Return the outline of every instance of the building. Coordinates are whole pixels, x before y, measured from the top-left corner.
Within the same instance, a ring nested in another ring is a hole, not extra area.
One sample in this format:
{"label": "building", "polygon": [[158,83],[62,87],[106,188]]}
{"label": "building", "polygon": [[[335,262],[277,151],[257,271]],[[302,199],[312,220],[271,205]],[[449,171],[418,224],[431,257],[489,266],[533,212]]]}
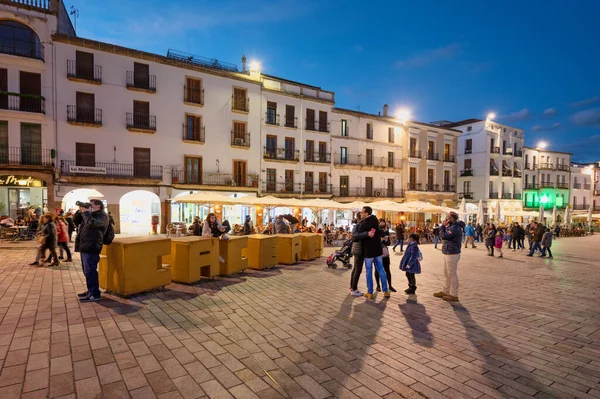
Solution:
{"label": "building", "polygon": [[524,178],[523,185],[524,189],[523,198],[523,207],[531,210],[538,209],[542,204],[545,210],[552,210],[555,206],[559,209],[564,209],[569,206],[570,194],[570,185],[571,179],[570,174],[571,154],[563,152],[553,151],[541,148],[524,147]]}
{"label": "building", "polygon": [[459,199],[464,198],[468,201],[478,203],[481,199],[488,215],[493,214],[499,201],[502,214],[522,210],[522,189],[524,134],[523,130],[495,122],[491,120],[469,119],[444,125],[462,132],[458,138],[458,163],[459,173],[457,190]]}
{"label": "building", "polygon": [[600,163],[595,163],[587,164],[571,163],[571,169],[570,192],[571,199],[570,203],[573,210],[584,211],[588,211],[591,207],[593,212],[600,211],[600,189],[598,188],[600,175]]}

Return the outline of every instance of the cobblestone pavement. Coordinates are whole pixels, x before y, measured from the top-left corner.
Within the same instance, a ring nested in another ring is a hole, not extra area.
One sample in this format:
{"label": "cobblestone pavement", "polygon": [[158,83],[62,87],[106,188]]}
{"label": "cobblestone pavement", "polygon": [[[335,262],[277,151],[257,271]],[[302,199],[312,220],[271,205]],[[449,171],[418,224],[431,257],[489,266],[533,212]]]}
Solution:
{"label": "cobblestone pavement", "polygon": [[392,255],[393,284],[399,291],[386,301],[380,296],[373,301],[348,296],[349,271],[327,269],[325,259],[209,281],[192,286],[173,284],[164,292],[154,292],[125,299],[107,295],[100,303],[80,304],[74,294],[85,290],[79,262],[54,269],[28,266],[34,255],[32,250],[0,250],[0,399],[56,397],[211,398],[382,398],[417,397],[443,398],[536,397],[585,398],[600,397],[600,263],[594,250],[600,246],[600,236],[555,240],[555,260],[528,258],[521,252],[506,251],[503,259],[487,257],[484,247],[464,250],[460,264],[460,304],[450,304],[431,296],[440,289],[443,272],[441,253],[424,244],[423,274],[417,277],[418,295],[409,297],[402,292],[407,284],[397,268],[400,255]]}

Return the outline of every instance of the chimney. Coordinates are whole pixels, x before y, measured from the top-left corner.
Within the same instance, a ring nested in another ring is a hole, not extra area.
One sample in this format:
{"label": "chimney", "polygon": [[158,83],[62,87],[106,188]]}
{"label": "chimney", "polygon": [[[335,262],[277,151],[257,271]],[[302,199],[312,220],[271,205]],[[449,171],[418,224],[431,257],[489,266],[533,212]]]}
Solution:
{"label": "chimney", "polygon": [[244,54],[241,59],[242,65],[242,72],[245,72],[246,70],[246,58]]}
{"label": "chimney", "polygon": [[384,117],[388,117],[388,111],[389,107],[388,104],[384,104],[383,109],[383,115]]}

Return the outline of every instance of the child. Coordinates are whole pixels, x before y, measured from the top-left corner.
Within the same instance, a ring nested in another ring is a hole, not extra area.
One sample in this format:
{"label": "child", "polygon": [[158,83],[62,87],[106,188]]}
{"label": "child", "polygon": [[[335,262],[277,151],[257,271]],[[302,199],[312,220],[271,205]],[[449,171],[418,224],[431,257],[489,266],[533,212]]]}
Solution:
{"label": "child", "polygon": [[415,233],[409,235],[409,241],[404,254],[400,262],[400,270],[405,271],[408,280],[409,288],[404,292],[408,294],[414,294],[417,288],[415,274],[421,274],[421,269],[420,260],[422,260],[422,256],[418,245],[419,239],[419,235]]}
{"label": "child", "polygon": [[495,247],[499,253],[499,258],[502,258],[503,256],[502,248],[503,244],[503,235],[502,231],[498,231],[496,235],[495,242]]}
{"label": "child", "polygon": [[553,235],[551,230],[547,227],[546,230],[544,234],[543,235],[541,242],[542,249],[542,253],[539,257],[544,257],[546,256],[546,252],[548,252],[548,256],[549,258],[553,258],[551,250],[552,240]]}

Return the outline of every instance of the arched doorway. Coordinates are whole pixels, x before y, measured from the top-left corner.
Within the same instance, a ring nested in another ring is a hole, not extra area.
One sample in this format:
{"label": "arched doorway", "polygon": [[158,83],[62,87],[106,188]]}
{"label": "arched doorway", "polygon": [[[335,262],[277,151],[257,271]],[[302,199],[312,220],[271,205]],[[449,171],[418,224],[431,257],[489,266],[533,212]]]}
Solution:
{"label": "arched doorway", "polygon": [[66,194],[63,198],[62,202],[61,207],[65,212],[70,211],[75,212],[78,208],[76,204],[77,201],[87,202],[91,199],[101,199],[106,209],[107,204],[104,199],[104,195],[98,191],[93,189],[75,189]]}
{"label": "arched doorway", "polygon": [[134,235],[146,235],[150,233],[152,228],[152,216],[159,216],[159,226],[161,214],[160,209],[160,200],[158,196],[151,192],[143,190],[135,190],[122,196],[119,202],[119,208],[120,228],[121,234]]}

